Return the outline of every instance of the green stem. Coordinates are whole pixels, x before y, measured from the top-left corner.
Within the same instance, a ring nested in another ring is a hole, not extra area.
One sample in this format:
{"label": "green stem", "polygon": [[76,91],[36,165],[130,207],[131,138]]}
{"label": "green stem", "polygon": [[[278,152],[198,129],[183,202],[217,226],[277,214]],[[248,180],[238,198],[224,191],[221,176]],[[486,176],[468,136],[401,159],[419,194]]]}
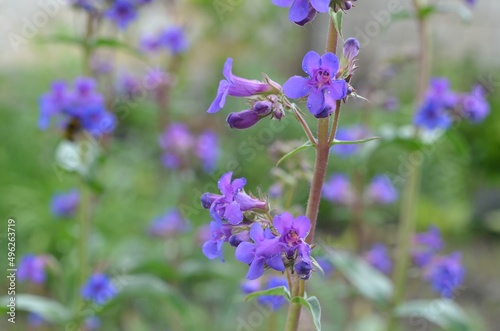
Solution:
{"label": "green stem", "polygon": [[83,74],[87,76],[91,76],[90,62],[92,54],[92,41],[94,30],[94,15],[91,13],[87,13],[87,18],[84,38],[82,47],[83,49]]}
{"label": "green stem", "polygon": [[[335,136],[337,126],[340,112],[340,103],[337,103],[337,108],[334,113],[334,119],[331,134],[329,131],[329,118],[323,118],[318,120],[318,128],[316,152],[316,158],[312,182],[310,190],[306,213],[311,222],[311,229],[306,239],[307,244],[312,244],[314,241],[314,237],[323,185],[325,178],[328,162],[330,145],[329,142],[331,135]],[[298,329],[301,311],[301,305],[297,303],[290,303],[288,311],[288,316],[285,331],[297,331]],[[336,53],[338,38],[338,33],[330,18],[326,48],[326,52]],[[305,281],[295,275],[292,279],[293,288],[291,288],[292,297],[298,296],[303,297],[305,292]]]}
{"label": "green stem", "polygon": [[[407,279],[407,271],[410,258],[411,240],[415,232],[416,224],[416,208],[418,204],[419,193],[422,168],[422,164],[418,162],[408,176],[403,190],[399,229],[398,234],[398,255],[395,266],[394,273],[395,292],[391,309],[390,321],[388,327],[388,331],[392,331],[397,330],[398,320],[395,311],[396,309],[404,299]],[[428,39],[429,35],[427,20],[423,17],[418,17],[418,29],[420,45],[417,91],[417,104],[422,102],[428,82],[430,73],[431,55],[429,43]],[[413,4],[417,13],[420,11],[420,5],[418,1],[414,0]],[[415,137],[418,138],[419,134],[418,128],[415,126]]]}

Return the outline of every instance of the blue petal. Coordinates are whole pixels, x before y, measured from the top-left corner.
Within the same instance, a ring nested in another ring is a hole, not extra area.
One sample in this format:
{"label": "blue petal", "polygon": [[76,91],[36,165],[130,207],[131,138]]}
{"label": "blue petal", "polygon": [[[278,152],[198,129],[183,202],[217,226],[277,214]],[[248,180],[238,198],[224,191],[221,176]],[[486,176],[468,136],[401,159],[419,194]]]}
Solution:
{"label": "blue petal", "polygon": [[305,216],[299,216],[293,220],[293,228],[298,231],[297,232],[300,238],[304,238],[308,235],[311,225],[311,223],[309,219]]}
{"label": "blue petal", "polygon": [[215,113],[219,111],[220,109],[224,107],[229,90],[230,86],[230,83],[225,80],[221,80],[219,84],[219,85],[216,98],[214,100],[207,111],[209,113]]}
{"label": "blue petal", "polygon": [[254,223],[251,228],[250,231],[250,236],[252,240],[256,243],[260,242],[264,240],[264,231],[259,223]]}
{"label": "blue petal", "polygon": [[317,52],[313,51],[309,51],[304,57],[302,63],[302,69],[303,69],[305,73],[312,77],[314,75],[314,71],[318,70],[320,68],[321,64],[321,58],[319,54]]}
{"label": "blue petal", "polygon": [[234,193],[236,193],[242,189],[246,184],[247,182],[245,178],[236,178],[238,179],[234,179],[231,185]]}
{"label": "blue petal", "polygon": [[289,19],[294,22],[299,22],[303,20],[308,16],[309,12],[309,1],[307,0],[295,0],[290,9],[289,15]]}
{"label": "blue petal", "polygon": [[237,259],[242,262],[248,264],[252,263],[255,257],[255,244],[248,242],[241,242],[236,249],[235,254],[236,259]]}
{"label": "blue petal", "polygon": [[284,7],[288,7],[292,4],[294,0],[272,0],[272,3],[277,6]]}
{"label": "blue petal", "polygon": [[309,84],[310,79],[305,77],[297,76],[293,76],[283,85],[283,89],[286,96],[290,98],[296,99],[304,97],[310,92],[311,88]]}
{"label": "blue petal", "polygon": [[[333,80],[330,85],[326,86],[326,92],[328,95],[328,97],[336,101],[345,98],[347,94],[347,84],[345,80]],[[336,107],[333,104],[332,108]]]}
{"label": "blue petal", "polygon": [[310,0],[310,2],[313,8],[317,11],[322,13],[327,12],[328,12],[330,3],[330,0]]}
{"label": "blue petal", "polygon": [[207,258],[212,260],[218,257],[222,257],[219,251],[218,242],[213,240],[212,240],[205,242],[202,248],[203,253]]}
{"label": "blue petal", "polygon": [[253,280],[258,278],[263,274],[265,269],[264,268],[265,260],[263,257],[259,257],[255,259],[254,259],[250,266],[248,273],[246,278],[249,280]]}
{"label": "blue petal", "polygon": [[237,202],[233,201],[232,203],[228,204],[225,208],[224,217],[230,224],[235,225],[241,223],[243,219],[243,215],[240,209],[240,205]]}
{"label": "blue petal", "polygon": [[330,74],[332,78],[335,76],[339,69],[339,61],[336,55],[330,52],[326,53],[321,56],[321,67],[330,71]]}
{"label": "blue petal", "polygon": [[317,115],[318,114],[323,110],[325,97],[322,89],[312,89],[307,101],[307,105],[308,109],[313,115]]}
{"label": "blue petal", "polygon": [[234,85],[232,70],[232,66],[233,60],[232,58],[228,58],[225,63],[223,69],[223,74],[224,76],[231,85]]}
{"label": "blue petal", "polygon": [[282,257],[281,255],[277,255],[267,260],[266,261],[267,265],[271,268],[278,271],[285,271],[285,268]]}
{"label": "blue petal", "polygon": [[218,187],[222,194],[226,197],[232,198],[234,194],[233,191],[231,183],[232,173],[233,172],[228,172],[221,176],[218,182]]}

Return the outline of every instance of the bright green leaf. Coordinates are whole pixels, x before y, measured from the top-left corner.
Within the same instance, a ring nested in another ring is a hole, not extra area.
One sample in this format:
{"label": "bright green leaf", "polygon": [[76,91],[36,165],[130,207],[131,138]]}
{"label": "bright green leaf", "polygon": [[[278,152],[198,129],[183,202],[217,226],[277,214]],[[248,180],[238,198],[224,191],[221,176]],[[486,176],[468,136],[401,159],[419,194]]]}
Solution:
{"label": "bright green leaf", "polygon": [[342,28],[343,12],[344,11],[340,10],[336,12],[331,8],[330,7],[329,12],[330,16],[337,32],[342,38]]}
{"label": "bright green leaf", "polygon": [[358,140],[347,141],[334,139],[331,144],[330,146],[336,145],[351,144],[360,144],[375,140],[378,140],[382,138],[378,137],[370,137],[370,138]]}
{"label": "bright green leaf", "polygon": [[445,330],[450,331],[473,331],[473,328],[465,312],[452,300],[440,299],[433,300],[417,300],[404,303],[396,308],[396,314],[401,317],[424,318]]}
{"label": "bright green leaf", "polygon": [[[39,296],[26,294],[18,294],[16,297],[16,309],[30,312],[41,316],[45,321],[57,324],[62,324],[70,320],[71,314],[67,307],[58,302],[51,299]],[[1,306],[6,306],[9,301],[9,297],[1,297],[0,302]]]}
{"label": "bright green leaf", "polygon": [[246,301],[259,297],[264,296],[280,296],[284,297],[287,301],[291,301],[291,298],[289,290],[284,286],[279,286],[281,287],[277,287],[266,290],[253,292],[246,297],[245,300]]}
{"label": "bright green leaf", "polygon": [[432,5],[427,5],[429,6],[424,6],[420,8],[418,13],[420,18],[426,18],[435,12],[436,12],[436,6]]}
{"label": "bright green leaf", "polygon": [[311,141],[307,141],[307,142],[293,150],[285,155],[277,162],[276,166],[278,167],[283,161],[301,151],[305,150],[309,148],[314,147]]}
{"label": "bright green leaf", "polygon": [[314,296],[306,298],[297,296],[292,299],[291,302],[298,303],[302,305],[308,309],[311,313],[313,318],[313,321],[317,331],[321,331],[321,307],[318,299]]}
{"label": "bright green leaf", "polygon": [[329,250],[327,257],[338,271],[351,283],[362,296],[380,305],[388,305],[393,295],[393,288],[389,278],[379,271],[371,266],[361,258],[349,253]]}

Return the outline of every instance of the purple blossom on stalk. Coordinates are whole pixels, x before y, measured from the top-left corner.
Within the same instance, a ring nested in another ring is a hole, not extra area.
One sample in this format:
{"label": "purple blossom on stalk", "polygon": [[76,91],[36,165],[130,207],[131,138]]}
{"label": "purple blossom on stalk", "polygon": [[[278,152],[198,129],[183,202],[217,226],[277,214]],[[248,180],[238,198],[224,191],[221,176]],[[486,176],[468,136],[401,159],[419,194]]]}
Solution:
{"label": "purple blossom on stalk", "polygon": [[232,172],[225,173],[227,174],[222,175],[218,182],[218,187],[222,194],[223,195],[208,193],[204,193],[201,198],[202,206],[207,209],[210,209],[210,213],[213,219],[219,222],[225,220],[233,225],[237,225],[243,221],[243,212],[254,209],[267,210],[267,201],[261,201],[246,194],[243,189],[246,184],[246,178],[239,178],[232,180]]}
{"label": "purple blossom on stalk", "polygon": [[223,244],[228,241],[232,231],[230,226],[227,224],[221,224],[220,222],[212,221],[210,225],[211,234],[212,238],[203,244],[202,251],[205,256],[210,259],[220,258],[222,262],[225,262],[222,251]]}
{"label": "purple blossom on stalk", "polygon": [[271,114],[272,112],[272,103],[267,100],[261,101],[255,103],[251,109],[246,110],[238,112],[234,112],[229,114],[226,121],[232,129],[246,129],[254,125],[263,118]]}
{"label": "purple blossom on stalk", "polygon": [[38,314],[34,313],[30,313],[28,316],[28,325],[33,328],[41,327],[41,326],[45,324],[45,321],[43,317]]}
{"label": "purple blossom on stalk", "polygon": [[290,98],[297,99],[308,96],[307,103],[307,108],[315,117],[320,118],[328,117],[336,108],[336,101],[347,97],[347,84],[345,80],[337,80],[336,75],[339,69],[339,61],[335,54],[331,53],[326,53],[322,56],[312,50],[305,55],[302,64],[303,71],[310,77],[293,76],[284,84],[283,89],[286,96]]}
{"label": "purple blossom on stalk", "polygon": [[416,113],[414,119],[414,124],[421,127],[431,130],[439,128],[442,129],[447,129],[452,123],[452,118],[448,112],[456,106],[458,99],[456,94],[451,91],[449,85],[450,85],[448,80],[444,78],[433,78],[431,81],[423,103],[420,108]]}
{"label": "purple blossom on stalk", "polygon": [[50,119],[61,111],[61,109],[65,109],[68,105],[70,103],[71,97],[67,84],[63,81],[54,81],[51,86],[51,91],[43,95],[40,99],[40,118],[38,124],[39,128],[43,130],[47,129],[50,124]]}
{"label": "purple blossom on stalk", "polygon": [[100,273],[95,273],[89,277],[88,282],[81,287],[80,293],[83,299],[91,301],[99,305],[103,305],[117,295],[117,291],[115,287],[107,275]]}
{"label": "purple blossom on stalk", "polygon": [[[279,310],[282,306],[286,304],[286,299],[282,296],[268,295],[258,297],[258,302],[262,305],[267,307],[273,311]],[[286,287],[288,290],[288,283],[286,278],[274,276],[269,279],[265,287],[265,290],[274,288],[279,287]]]}
{"label": "purple blossom on stalk", "polygon": [[427,232],[419,233],[414,235],[412,242],[413,246],[411,253],[414,264],[419,267],[424,267],[433,259],[434,255],[444,247],[444,245],[439,229],[435,226],[430,226]]}
{"label": "purple blossom on stalk", "polygon": [[329,11],[330,0],[272,0],[272,3],[277,6],[284,7],[290,7],[289,16],[289,20],[297,24],[302,26],[309,22],[313,20],[317,12],[323,13]]}
{"label": "purple blossom on stalk", "polygon": [[80,202],[80,193],[76,188],[68,192],[59,194],[55,194],[52,198],[50,206],[51,211],[56,217],[63,218],[70,218],[74,216],[79,206]]}
{"label": "purple blossom on stalk", "polygon": [[430,283],[433,290],[441,295],[442,297],[450,299],[454,297],[454,290],[462,284],[465,276],[465,269],[462,264],[461,255],[458,251],[447,256],[440,256],[434,257],[432,261],[427,266],[424,272],[424,279]]}
{"label": "purple blossom on stalk", "polygon": [[392,262],[390,259],[386,245],[380,244],[375,244],[366,254],[365,252],[364,258],[368,263],[377,269],[384,273],[389,274],[392,268]]}
{"label": "purple blossom on stalk", "polygon": [[467,94],[463,97],[461,101],[463,116],[470,121],[474,123],[478,123],[484,120],[485,117],[489,114],[490,110],[490,106],[485,98],[485,92],[482,86],[476,85],[469,94]]}
{"label": "purple blossom on stalk", "polygon": [[353,61],[355,57],[359,54],[360,46],[360,44],[357,39],[353,38],[348,38],[344,43],[343,50],[343,54],[344,58],[348,60],[349,62]]}
{"label": "purple blossom on stalk", "polygon": [[281,255],[285,248],[280,239],[274,236],[269,229],[264,230],[259,223],[255,223],[251,226],[250,233],[250,237],[253,242],[242,242],[236,249],[235,255],[238,260],[242,262],[250,265],[250,267],[246,277],[249,280],[253,280],[258,278],[265,272],[265,265],[277,271],[285,271],[285,267]]}
{"label": "purple blossom on stalk", "polygon": [[[360,125],[355,125],[348,127],[343,127],[338,129],[336,134],[335,139],[345,141],[359,140],[365,138],[369,135],[369,131],[364,126]],[[361,146],[360,144],[338,144],[331,147],[330,151],[335,154],[342,157],[348,157],[356,153],[360,150]]]}
{"label": "purple blossom on stalk", "polygon": [[224,64],[223,73],[225,79],[220,81],[216,97],[207,111],[209,113],[215,113],[224,107],[227,96],[244,97],[250,97],[261,94],[271,92],[279,87],[278,84],[270,81],[265,83],[255,80],[249,80],[232,74],[232,58],[228,58]]}
{"label": "purple blossom on stalk", "polygon": [[161,35],[160,39],[160,43],[169,50],[172,54],[179,54],[185,52],[188,48],[188,44],[186,36],[183,28],[179,26],[171,26],[173,27],[166,28]]}
{"label": "purple blossom on stalk", "polygon": [[197,138],[195,152],[197,156],[201,161],[204,171],[208,173],[214,171],[216,167],[218,158],[220,153],[219,146],[219,141],[218,137],[216,133],[210,130],[206,130]]}
{"label": "purple blossom on stalk", "polygon": [[392,183],[389,177],[382,175],[376,175],[372,180],[367,189],[366,194],[368,200],[373,203],[380,204],[390,204],[395,202],[398,198],[398,192]]}
{"label": "purple blossom on stalk", "polygon": [[155,218],[149,227],[148,232],[151,236],[165,238],[175,236],[178,234],[187,232],[190,228],[190,225],[188,221],[184,219],[179,210],[175,209],[171,209],[159,217]]}
{"label": "purple blossom on stalk", "polygon": [[36,284],[40,284],[44,283],[46,279],[45,266],[45,260],[43,256],[38,256],[31,254],[25,254],[21,259],[18,266],[17,275],[17,279],[22,282],[23,281],[30,281]]}
{"label": "purple blossom on stalk", "polygon": [[349,204],[353,201],[354,197],[354,193],[351,186],[350,182],[348,178],[345,174],[332,174],[329,178],[324,184],[323,189],[323,198],[334,203],[341,204]]}
{"label": "purple blossom on stalk", "polygon": [[115,22],[120,29],[124,29],[133,21],[137,18],[137,10],[132,1],[126,0],[115,0],[112,6],[106,11],[104,16],[109,19]]}

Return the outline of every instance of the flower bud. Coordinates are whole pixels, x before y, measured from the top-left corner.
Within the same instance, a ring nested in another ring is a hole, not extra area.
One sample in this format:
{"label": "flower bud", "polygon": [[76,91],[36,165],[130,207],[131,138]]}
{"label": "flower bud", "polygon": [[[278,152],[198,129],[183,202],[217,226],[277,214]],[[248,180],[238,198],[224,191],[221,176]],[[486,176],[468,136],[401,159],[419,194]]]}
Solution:
{"label": "flower bud", "polygon": [[229,244],[234,247],[238,247],[239,244],[243,242],[247,242],[250,240],[250,236],[249,231],[245,231],[232,235],[229,239]]}
{"label": "flower bud", "polygon": [[306,280],[310,278],[311,274],[313,268],[311,263],[303,260],[301,262],[295,263],[294,268],[297,273],[297,274],[301,279]]}
{"label": "flower bud", "polygon": [[213,202],[217,199],[221,197],[220,195],[210,193],[206,192],[208,193],[204,193],[201,197],[201,201],[203,208],[207,209],[211,209],[210,208]]}
{"label": "flower bud", "polygon": [[257,123],[260,119],[259,115],[252,109],[248,109],[250,110],[246,110],[239,112],[229,114],[226,120],[230,127],[234,129],[246,129],[251,127]]}
{"label": "flower bud", "polygon": [[350,38],[345,41],[343,49],[343,55],[348,61],[352,61],[358,54],[360,49],[360,45],[356,38]]}

